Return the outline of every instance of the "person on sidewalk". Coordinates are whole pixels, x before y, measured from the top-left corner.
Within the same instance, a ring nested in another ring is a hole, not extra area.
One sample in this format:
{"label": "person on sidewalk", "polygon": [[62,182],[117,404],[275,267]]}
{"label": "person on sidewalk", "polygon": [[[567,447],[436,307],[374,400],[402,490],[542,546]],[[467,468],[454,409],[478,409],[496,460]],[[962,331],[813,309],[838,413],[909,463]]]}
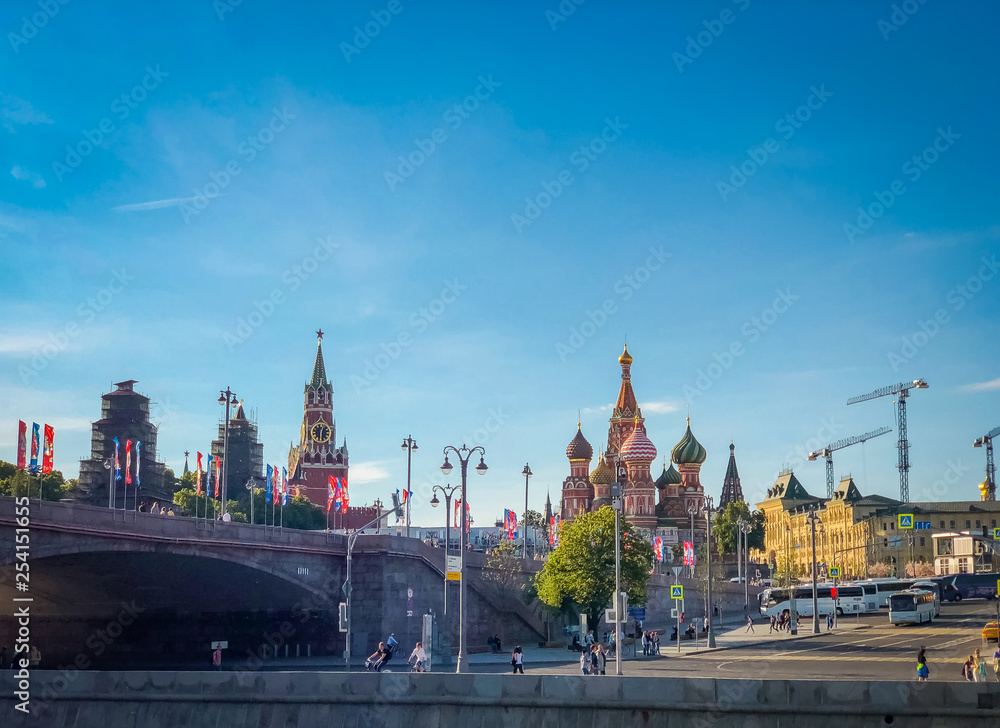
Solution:
{"label": "person on sidewalk", "polygon": [[644,656],[648,656],[649,652],[649,648],[648,633],[644,631],[641,638],[643,653]]}
{"label": "person on sidewalk", "polygon": [[512,657],[513,674],[517,674],[519,671],[522,675],[524,674],[523,665],[523,654],[521,646],[517,645],[514,650]]}
{"label": "person on sidewalk", "polygon": [[217,645],[212,655],[212,663],[214,671],[221,671],[222,654],[222,650],[221,645]]}
{"label": "person on sidewalk", "polygon": [[746,633],[754,633],[754,627],[753,620],[752,616],[748,615],[747,618],[747,626]]}
{"label": "person on sidewalk", "polygon": [[422,646],[422,642],[418,641],[415,645],[415,647],[408,660],[408,664],[412,664],[414,672],[424,672],[427,659],[426,652]]}
{"label": "person on sidewalk", "polygon": [[584,647],[581,652],[580,664],[582,675],[586,676],[589,675],[589,671],[591,663],[590,647]]}
{"label": "person on sidewalk", "polygon": [[600,675],[606,675],[607,653],[602,645],[597,645],[597,664]]}
{"label": "person on sidewalk", "polygon": [[660,642],[659,631],[653,632],[654,647],[655,651],[655,655],[660,656]]}
{"label": "person on sidewalk", "polygon": [[832,631],[834,618],[832,613],[826,615],[826,621],[827,631]]}
{"label": "person on sidewalk", "polygon": [[917,662],[917,670],[918,682],[926,682],[929,676],[929,669],[926,663],[926,650],[924,646],[921,646],[918,653]]}
{"label": "person on sidewalk", "polygon": [[769,621],[769,636],[773,632],[777,632],[777,621],[776,616],[772,614]]}

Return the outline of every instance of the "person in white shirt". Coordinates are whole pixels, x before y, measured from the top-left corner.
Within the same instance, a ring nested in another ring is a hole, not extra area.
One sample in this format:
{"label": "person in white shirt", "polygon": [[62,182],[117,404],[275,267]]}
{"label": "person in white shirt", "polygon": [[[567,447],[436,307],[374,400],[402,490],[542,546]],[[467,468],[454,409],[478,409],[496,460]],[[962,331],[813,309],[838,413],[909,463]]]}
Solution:
{"label": "person in white shirt", "polygon": [[412,662],[415,672],[424,672],[426,668],[427,656],[421,642],[417,641],[414,649],[409,658],[408,662]]}

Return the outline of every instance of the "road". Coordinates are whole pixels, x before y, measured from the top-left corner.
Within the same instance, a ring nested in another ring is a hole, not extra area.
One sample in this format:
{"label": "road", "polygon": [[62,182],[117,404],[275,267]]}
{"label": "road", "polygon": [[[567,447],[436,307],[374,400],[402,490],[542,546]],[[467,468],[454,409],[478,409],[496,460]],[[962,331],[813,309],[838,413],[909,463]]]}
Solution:
{"label": "road", "polygon": [[[684,676],[783,679],[864,679],[915,680],[916,656],[920,646],[925,646],[932,681],[960,681],[963,661],[979,647],[991,668],[995,642],[985,646],[981,640],[982,625],[995,618],[996,603],[975,600],[943,606],[941,616],[931,624],[899,626],[889,625],[887,611],[860,617],[861,629],[846,630],[803,639],[783,639],[708,653],[678,656],[661,645],[663,656],[646,658],[641,656],[623,661],[623,673],[627,676]],[[579,674],[578,659],[566,662],[526,665],[526,670],[543,674]],[[503,665],[474,665],[475,672],[500,672],[510,668]],[[808,619],[799,634],[812,630]],[[755,629],[766,633],[768,625],[757,624]],[[608,673],[612,671],[613,663],[608,663]],[[991,679],[997,679],[990,669]]]}

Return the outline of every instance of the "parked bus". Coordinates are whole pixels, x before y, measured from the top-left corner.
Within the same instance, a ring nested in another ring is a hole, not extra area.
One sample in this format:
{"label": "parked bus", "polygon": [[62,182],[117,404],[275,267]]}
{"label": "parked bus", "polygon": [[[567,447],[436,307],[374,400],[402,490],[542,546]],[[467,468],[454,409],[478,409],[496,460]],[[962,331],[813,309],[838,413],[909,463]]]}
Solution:
{"label": "parked bus", "polygon": [[905,624],[931,622],[935,617],[934,596],[931,591],[923,589],[907,589],[892,594],[889,598],[889,620],[891,624]]}
{"label": "parked bus", "polygon": [[958,574],[941,577],[941,598],[948,601],[959,601],[963,599],[980,598],[991,600],[996,597],[998,582],[1000,578],[1000,573],[989,573],[985,574]]}
{"label": "parked bus", "polygon": [[[832,584],[817,585],[817,606],[820,616],[836,612],[839,615],[867,612],[863,588],[852,585],[842,585],[838,587],[838,595],[835,601],[832,596]],[[772,588],[762,603],[761,613],[767,616],[779,616],[786,609],[790,610],[792,590],[787,588]],[[796,611],[799,616],[812,616],[812,589],[811,585],[794,587]]]}
{"label": "parked bus", "polygon": [[870,589],[874,586],[875,594],[875,600],[878,608],[888,608],[888,600],[892,594],[911,588],[915,580],[913,579],[905,579],[905,580],[889,578],[882,579],[871,579],[860,582],[853,582],[854,585],[859,585],[866,586]]}
{"label": "parked bus", "polygon": [[941,606],[941,597],[942,591],[941,584],[935,579],[925,577],[919,578],[913,582],[912,589],[919,589],[931,591],[934,597],[935,617],[940,616]]}

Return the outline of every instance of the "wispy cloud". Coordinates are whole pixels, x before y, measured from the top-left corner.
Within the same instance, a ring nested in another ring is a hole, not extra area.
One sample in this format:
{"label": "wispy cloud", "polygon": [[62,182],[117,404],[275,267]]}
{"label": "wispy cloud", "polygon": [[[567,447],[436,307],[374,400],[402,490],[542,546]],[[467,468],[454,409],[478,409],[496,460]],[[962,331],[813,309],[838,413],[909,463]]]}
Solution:
{"label": "wispy cloud", "polygon": [[384,464],[384,461],[371,461],[351,464],[351,480],[352,484],[361,484],[381,481],[389,478],[389,473]]}
{"label": "wispy cloud", "polygon": [[640,403],[640,409],[647,414],[665,414],[678,411],[679,409],[679,405],[672,402],[660,401],[652,401],[650,402]]}
{"label": "wispy cloud", "polygon": [[194,197],[186,198],[175,198],[153,201],[115,206],[112,211],[119,212],[140,211],[173,207],[193,201]]}
{"label": "wispy cloud", "polygon": [[37,189],[44,188],[46,184],[45,180],[38,174],[25,169],[17,165],[12,167],[10,174],[16,179],[24,181],[30,181],[33,186]]}
{"label": "wispy cloud", "polygon": [[1000,377],[989,381],[964,385],[959,388],[962,392],[977,392],[995,390],[1000,390]]}
{"label": "wispy cloud", "polygon": [[52,119],[42,112],[38,111],[28,102],[17,97],[0,92],[0,123],[9,133],[16,133],[16,126],[32,124],[53,124]]}

